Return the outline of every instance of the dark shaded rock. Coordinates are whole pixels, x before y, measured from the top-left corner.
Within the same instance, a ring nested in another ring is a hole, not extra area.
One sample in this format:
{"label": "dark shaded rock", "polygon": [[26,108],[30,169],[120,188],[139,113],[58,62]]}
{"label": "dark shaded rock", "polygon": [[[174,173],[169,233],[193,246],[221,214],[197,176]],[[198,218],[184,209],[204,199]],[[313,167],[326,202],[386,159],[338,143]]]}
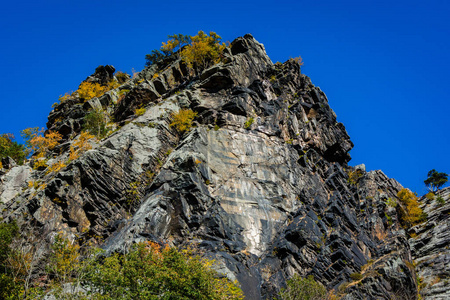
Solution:
{"label": "dark shaded rock", "polygon": [[112,80],[114,76],[113,75],[115,71],[115,69],[112,65],[108,65],[104,66],[101,65],[96,68],[95,73],[87,77],[85,81],[94,83],[98,83],[102,85],[106,85]]}

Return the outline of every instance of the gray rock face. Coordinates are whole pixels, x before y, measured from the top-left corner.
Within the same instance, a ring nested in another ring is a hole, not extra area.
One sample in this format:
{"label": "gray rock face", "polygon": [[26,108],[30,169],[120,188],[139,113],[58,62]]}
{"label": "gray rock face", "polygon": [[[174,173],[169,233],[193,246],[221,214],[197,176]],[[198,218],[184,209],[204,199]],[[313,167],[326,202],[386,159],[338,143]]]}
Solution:
{"label": "gray rock face", "polygon": [[[80,133],[84,116],[93,108],[107,110],[120,127],[109,136],[92,144],[91,148],[58,172],[32,171],[28,177],[40,183],[10,198],[3,214],[6,220],[17,219],[22,224],[37,224],[38,234],[46,238],[59,231],[96,243],[109,252],[124,251],[134,242],[152,240],[175,246],[194,244],[217,262],[215,269],[231,279],[238,280],[248,299],[272,299],[295,272],[305,276],[311,274],[320,282],[346,299],[417,299],[416,277],[405,231],[400,227],[396,210],[386,204],[389,198],[395,199],[401,187],[395,180],[387,178],[381,171],[366,172],[362,166],[354,169],[347,165],[353,145],[343,125],[337,121],[324,93],[300,72],[300,66],[292,60],[273,65],[263,48],[250,34],[235,40],[226,51],[224,61],[193,76],[181,60],[172,61],[168,66],[150,66],[117,89],[83,104],[71,99],[59,105],[49,116],[49,127],[64,134],[66,140],[55,152],[54,161],[67,161],[69,147],[75,143],[73,136]],[[189,108],[196,112],[195,126],[189,133],[181,134],[170,126],[172,114],[182,108]],[[146,112],[141,116],[135,116],[135,109],[145,106]],[[129,91],[120,100],[120,91]]]}
{"label": "gray rock face", "polygon": [[[450,297],[450,232],[450,189],[449,187],[437,192],[433,200],[425,197],[420,198],[421,207],[427,215],[427,222],[416,226],[411,229],[415,236],[409,240],[413,256],[416,266],[417,274],[420,279],[422,288],[420,292],[424,299],[449,299]],[[437,197],[442,197],[446,204],[442,205],[437,201]]]}
{"label": "gray rock face", "polygon": [[15,198],[20,190],[27,185],[27,180],[29,177],[31,172],[31,168],[27,166],[15,166],[9,170],[6,174],[0,177],[0,203],[6,203],[11,200]]}

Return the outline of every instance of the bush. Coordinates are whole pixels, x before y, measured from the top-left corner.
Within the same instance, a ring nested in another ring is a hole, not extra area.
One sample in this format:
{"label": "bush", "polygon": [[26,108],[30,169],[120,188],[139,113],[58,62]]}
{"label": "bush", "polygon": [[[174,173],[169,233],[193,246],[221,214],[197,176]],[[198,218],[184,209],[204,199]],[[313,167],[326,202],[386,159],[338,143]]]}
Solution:
{"label": "bush", "polygon": [[350,273],[350,278],[353,280],[358,281],[362,279],[363,277],[364,276],[360,273],[352,273],[351,275]]}
{"label": "bush", "polygon": [[126,82],[130,77],[130,75],[128,75],[128,74],[121,71],[117,71],[119,72],[116,72],[115,76],[119,84],[122,84]]}
{"label": "bush", "polygon": [[146,112],[146,108],[138,108],[140,109],[136,109],[135,112],[136,116],[141,116]]}
{"label": "bush", "polygon": [[315,281],[313,276],[311,275],[303,279],[300,275],[297,274],[287,281],[287,288],[280,290],[280,295],[281,299],[286,300],[316,300],[325,299],[326,295],[326,290],[324,286],[320,283]]}
{"label": "bush", "polygon": [[17,280],[14,279],[13,270],[11,270],[8,261],[8,259],[14,250],[10,246],[13,240],[19,233],[19,229],[15,222],[7,224],[8,223],[0,223],[0,299],[18,299],[22,291],[21,283]]}
{"label": "bush", "polygon": [[398,205],[396,200],[389,197],[386,202],[387,205],[391,207],[395,207],[394,208],[398,206],[396,205]]}
{"label": "bush", "polygon": [[95,109],[91,111],[85,116],[84,121],[83,129],[93,135],[100,139],[104,138],[107,134],[108,133],[107,124],[109,117],[108,113],[102,110],[98,109]]}
{"label": "bush", "polygon": [[425,197],[429,200],[433,200],[435,198],[435,194],[432,192],[430,192],[426,194]]}
{"label": "bush", "polygon": [[85,81],[80,84],[78,89],[76,92],[80,98],[84,99],[86,101],[96,97],[100,97],[101,96],[106,92],[113,89],[118,87],[120,84],[116,81],[112,80],[106,85],[102,85],[98,83],[93,83]]}
{"label": "bush", "polygon": [[74,141],[70,147],[69,154],[69,161],[72,161],[76,159],[83,153],[92,148],[91,143],[90,145],[89,140],[94,139],[96,139],[94,135],[89,134],[89,132],[83,131],[80,135],[76,141]]}
{"label": "bush", "polygon": [[191,129],[193,120],[197,114],[190,109],[182,109],[177,112],[178,113],[173,113],[172,116],[172,121],[170,125],[171,127],[175,127],[180,133],[190,130]]}
{"label": "bush", "polygon": [[57,173],[66,166],[66,164],[62,162],[57,162],[48,167],[46,174],[52,173]]}
{"label": "bush", "polygon": [[445,201],[440,195],[438,196],[437,196],[436,200],[439,205],[440,206],[441,206],[445,205]]}
{"label": "bush", "polygon": [[298,64],[300,66],[302,66],[304,63],[301,56],[299,56],[292,59],[292,60]]}
{"label": "bush", "polygon": [[20,165],[22,165],[25,159],[26,159],[27,153],[25,146],[14,141],[14,134],[10,134],[6,133],[8,134],[1,134],[0,137],[0,164],[2,159],[9,156],[10,157],[16,162]]}
{"label": "bush", "polygon": [[32,128],[28,128],[22,131],[22,135],[28,148],[29,148],[29,152],[33,152],[35,156],[33,167],[35,169],[41,169],[47,167],[47,158],[51,155],[50,151],[56,147],[60,143],[58,142],[62,139],[62,135],[56,132],[51,131],[44,135],[44,129],[39,129],[39,127]]}
{"label": "bush", "polygon": [[419,206],[418,199],[409,189],[403,188],[398,192],[397,196],[399,200],[402,205],[400,212],[400,221],[403,227],[406,228],[413,226],[422,222],[426,220],[426,216],[420,208]]}
{"label": "bush", "polygon": [[243,299],[242,292],[236,285],[225,278],[219,278],[216,272],[211,268],[212,262],[201,258],[195,255],[190,250],[182,251],[167,247],[162,248],[157,244],[150,242],[138,244],[133,250],[123,256],[116,254],[104,259],[103,263],[97,262],[90,264],[88,279],[91,285],[90,292],[101,296],[102,299],[230,299]]}
{"label": "bush", "polygon": [[348,171],[348,178],[347,182],[352,185],[356,185],[361,177],[364,175],[362,171],[363,170],[357,169],[353,171],[352,170]]}
{"label": "bush", "polygon": [[254,119],[255,118],[251,117],[244,123],[244,128],[246,129],[250,128],[254,121]]}

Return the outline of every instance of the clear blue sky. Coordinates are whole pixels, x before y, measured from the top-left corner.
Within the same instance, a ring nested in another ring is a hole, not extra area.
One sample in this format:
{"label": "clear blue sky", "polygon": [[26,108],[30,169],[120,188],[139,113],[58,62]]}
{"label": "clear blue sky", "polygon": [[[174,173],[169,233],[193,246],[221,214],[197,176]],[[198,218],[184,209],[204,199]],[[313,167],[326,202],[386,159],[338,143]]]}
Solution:
{"label": "clear blue sky", "polygon": [[333,0],[311,1],[132,1],[100,0],[27,1],[3,1],[0,20],[1,47],[0,76],[1,104],[0,133],[14,133],[17,137],[22,128],[44,126],[52,105],[62,93],[73,90],[101,64],[112,64],[119,70],[131,73],[131,68],[141,71],[145,62],[144,56],[167,40],[167,35],[177,33],[195,35],[199,30],[215,31],[227,41],[250,32],[264,45],[273,62],[286,60],[290,57],[302,56],[305,63],[301,71],[327,94],[330,104],[346,127],[354,144],[351,165],[365,163],[368,170],[380,169],[403,185],[422,195],[425,191],[423,181],[431,168],[450,174],[449,152],[450,82],[450,1],[391,1],[339,1]]}

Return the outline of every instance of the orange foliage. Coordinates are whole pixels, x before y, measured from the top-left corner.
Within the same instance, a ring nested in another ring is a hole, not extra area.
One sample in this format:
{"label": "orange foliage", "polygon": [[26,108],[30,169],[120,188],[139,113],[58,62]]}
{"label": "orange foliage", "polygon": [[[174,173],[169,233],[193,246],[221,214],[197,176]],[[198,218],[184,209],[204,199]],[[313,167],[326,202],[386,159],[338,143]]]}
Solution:
{"label": "orange foliage", "polygon": [[88,141],[92,139],[96,139],[97,138],[93,135],[89,134],[89,132],[83,131],[80,135],[78,139],[70,146],[70,150],[69,159],[71,161],[76,159],[83,153],[88,150],[92,148]]}
{"label": "orange foliage", "polygon": [[33,150],[40,153],[45,153],[49,150],[51,150],[57,146],[62,138],[62,135],[56,132],[54,132],[50,131],[49,133],[44,136],[40,135],[37,135],[33,137],[30,141]]}

